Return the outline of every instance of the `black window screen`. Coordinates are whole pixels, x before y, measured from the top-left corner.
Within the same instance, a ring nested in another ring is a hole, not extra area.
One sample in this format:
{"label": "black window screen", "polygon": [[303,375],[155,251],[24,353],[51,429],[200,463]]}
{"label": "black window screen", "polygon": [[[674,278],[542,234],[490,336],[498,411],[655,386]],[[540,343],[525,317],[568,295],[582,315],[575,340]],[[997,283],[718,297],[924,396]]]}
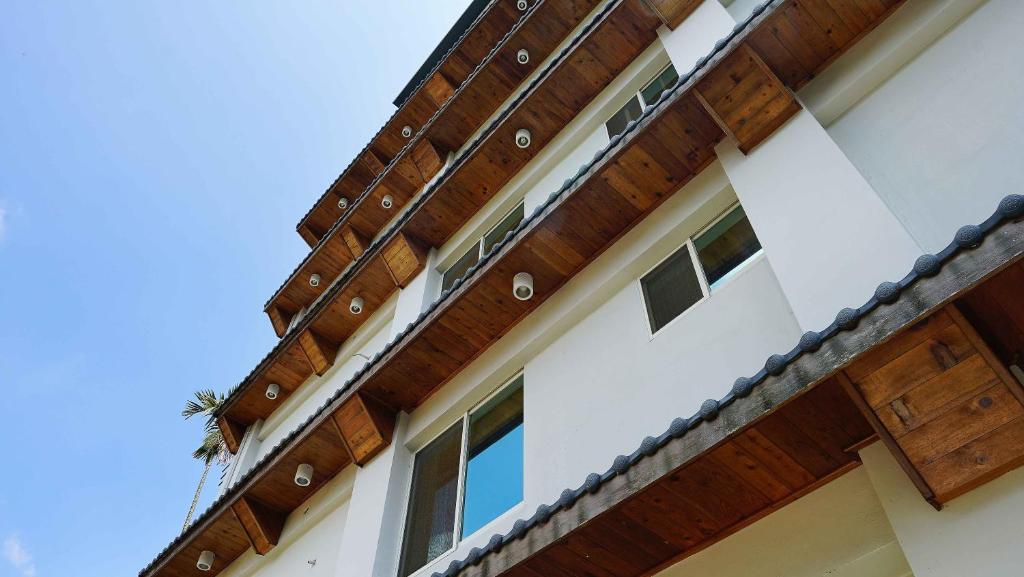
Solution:
{"label": "black window screen", "polygon": [[687,246],[684,246],[640,280],[652,333],[657,331],[702,298],[703,294]]}

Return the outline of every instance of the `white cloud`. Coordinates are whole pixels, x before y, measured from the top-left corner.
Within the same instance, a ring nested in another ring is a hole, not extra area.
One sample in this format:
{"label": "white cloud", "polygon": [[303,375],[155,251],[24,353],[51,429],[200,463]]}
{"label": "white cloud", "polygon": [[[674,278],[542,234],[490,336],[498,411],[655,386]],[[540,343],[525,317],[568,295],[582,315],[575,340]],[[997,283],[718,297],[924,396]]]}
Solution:
{"label": "white cloud", "polygon": [[[2,551],[3,556],[13,568],[17,570],[23,577],[36,577],[37,571],[31,555],[24,546],[17,534],[12,534],[3,542]],[[2,217],[0,217],[0,223],[2,223]]]}

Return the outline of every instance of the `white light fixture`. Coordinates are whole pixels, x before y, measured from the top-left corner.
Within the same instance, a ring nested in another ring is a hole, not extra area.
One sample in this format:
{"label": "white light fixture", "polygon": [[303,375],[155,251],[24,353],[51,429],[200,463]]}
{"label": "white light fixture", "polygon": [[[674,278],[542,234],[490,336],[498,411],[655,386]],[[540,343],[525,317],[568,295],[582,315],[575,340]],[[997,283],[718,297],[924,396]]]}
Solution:
{"label": "white light fixture", "polygon": [[391,194],[386,194],[381,200],[381,206],[386,209],[392,208],[394,200]]}
{"label": "white light fixture", "polygon": [[311,287],[318,287],[320,283],[321,279],[320,275],[314,272],[309,279],[309,283]]}
{"label": "white light fixture", "polygon": [[521,11],[525,11],[528,7],[529,5],[527,0],[518,0],[516,6],[517,4],[517,8]]}
{"label": "white light fixture", "polygon": [[531,299],[534,293],[533,276],[526,272],[519,272],[513,278],[513,294],[518,300],[525,301]]}
{"label": "white light fixture", "polygon": [[524,128],[518,129],[515,134],[515,140],[516,144],[519,148],[524,149],[529,147],[531,143],[531,135],[530,131]]}
{"label": "white light fixture", "polygon": [[349,200],[345,197],[340,197],[337,204],[338,208],[345,210],[348,206]]}
{"label": "white light fixture", "polygon": [[412,127],[407,125],[402,127],[401,133],[404,138],[410,138],[412,135]]}
{"label": "white light fixture", "polygon": [[304,463],[298,466],[294,479],[295,484],[299,486],[305,487],[310,485],[312,480],[314,471],[312,464]]}
{"label": "white light fixture", "polygon": [[527,64],[530,58],[528,50],[524,48],[525,49],[520,49],[517,53],[517,62],[520,64]]}
{"label": "white light fixture", "polygon": [[350,304],[350,311],[352,314],[359,315],[363,311],[364,305],[364,300],[359,296],[353,298]]}
{"label": "white light fixture", "polygon": [[213,551],[205,550],[201,552],[201,553],[197,561],[196,566],[200,571],[210,571],[216,556]]}
{"label": "white light fixture", "polygon": [[276,383],[272,383],[268,385],[265,394],[266,398],[271,400],[275,400],[278,396],[280,391],[280,386]]}

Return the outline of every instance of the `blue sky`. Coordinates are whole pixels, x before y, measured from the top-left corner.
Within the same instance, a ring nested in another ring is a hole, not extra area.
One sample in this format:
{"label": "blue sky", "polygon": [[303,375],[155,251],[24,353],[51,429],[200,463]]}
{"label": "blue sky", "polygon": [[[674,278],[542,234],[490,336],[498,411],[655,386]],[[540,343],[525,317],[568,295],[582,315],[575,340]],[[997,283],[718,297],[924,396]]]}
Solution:
{"label": "blue sky", "polygon": [[[179,530],[202,466],[189,457],[201,434],[200,422],[182,422],[180,409],[193,390],[208,387],[223,391],[240,381],[276,340],[261,306],[307,251],[293,226],[394,110],[391,101],[462,11],[469,0],[311,0],[298,2],[237,0],[0,0],[0,327],[0,440],[5,458],[0,481],[0,577],[135,575]],[[210,486],[201,505],[209,504],[216,490]]]}

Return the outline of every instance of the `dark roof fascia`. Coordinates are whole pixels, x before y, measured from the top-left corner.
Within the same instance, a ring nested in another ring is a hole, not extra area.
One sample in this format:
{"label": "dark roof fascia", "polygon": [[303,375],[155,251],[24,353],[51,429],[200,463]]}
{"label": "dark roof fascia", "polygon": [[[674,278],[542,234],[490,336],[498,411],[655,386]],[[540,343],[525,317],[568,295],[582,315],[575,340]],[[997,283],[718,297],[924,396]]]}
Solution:
{"label": "dark roof fascia", "polygon": [[393,104],[400,109],[408,99],[433,72],[446,60],[448,55],[468,32],[474,27],[478,19],[492,0],[473,0],[448,32],[434,49],[394,100]]}
{"label": "dark roof fascia", "polygon": [[858,357],[967,292],[974,287],[1024,257],[1024,194],[1005,197],[994,214],[982,224],[961,227],[952,242],[938,254],[921,256],[903,280],[881,283],[870,300],[860,307],[841,309],[833,323],[820,332],[806,332],[790,352],[769,357],[764,368],[752,377],[739,377],[723,398],[706,400],[691,418],[676,418],[661,435],[646,437],[633,453],[616,457],[607,471],[588,475],[580,487],[565,489],[554,503],[540,505],[531,518],[517,520],[508,534],[494,534],[484,549],[472,548],[464,560],[455,560],[443,572],[435,572],[431,577],[453,577],[470,568],[465,577],[491,577],[499,574],[687,463],[764,417],[805,390],[831,376]]}
{"label": "dark roof fascia", "polygon": [[[403,109],[400,105],[388,118],[360,151],[339,175],[306,212],[296,226],[296,230],[300,229],[312,213],[334,187],[351,169],[362,155],[369,149],[370,145],[384,130],[387,126]],[[486,6],[459,39],[436,64],[434,69],[438,69],[461,41],[484,17],[498,0],[489,0]],[[429,75],[428,73],[410,93],[410,97],[415,94],[425,83]]]}

